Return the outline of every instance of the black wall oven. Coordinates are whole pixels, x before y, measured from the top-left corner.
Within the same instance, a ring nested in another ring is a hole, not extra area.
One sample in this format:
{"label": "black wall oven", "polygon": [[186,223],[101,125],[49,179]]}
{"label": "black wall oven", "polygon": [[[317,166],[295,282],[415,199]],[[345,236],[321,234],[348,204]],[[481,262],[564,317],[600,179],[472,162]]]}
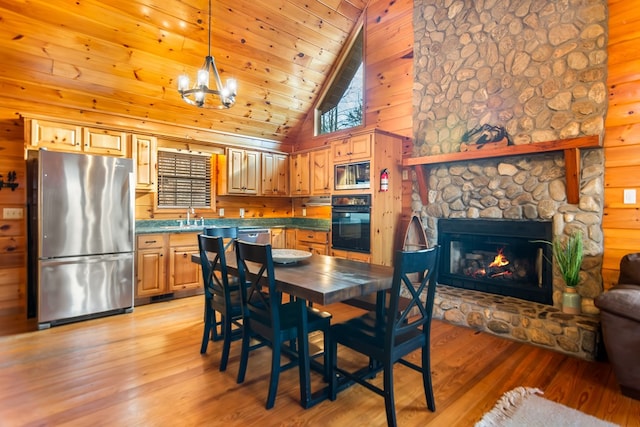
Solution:
{"label": "black wall oven", "polygon": [[367,194],[361,195],[336,195],[332,196],[332,248],[337,249],[367,253],[370,253],[370,233],[371,205],[371,195]]}

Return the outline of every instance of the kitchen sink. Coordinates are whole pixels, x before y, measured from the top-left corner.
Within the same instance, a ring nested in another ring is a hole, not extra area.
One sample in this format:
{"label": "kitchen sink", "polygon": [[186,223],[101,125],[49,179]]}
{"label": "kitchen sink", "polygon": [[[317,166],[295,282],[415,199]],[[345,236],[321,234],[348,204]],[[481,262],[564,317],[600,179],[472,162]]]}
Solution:
{"label": "kitchen sink", "polygon": [[204,227],[201,225],[185,225],[179,226],[181,225],[176,225],[174,226],[162,226],[158,227],[161,229],[170,230],[180,231],[185,230],[202,230]]}

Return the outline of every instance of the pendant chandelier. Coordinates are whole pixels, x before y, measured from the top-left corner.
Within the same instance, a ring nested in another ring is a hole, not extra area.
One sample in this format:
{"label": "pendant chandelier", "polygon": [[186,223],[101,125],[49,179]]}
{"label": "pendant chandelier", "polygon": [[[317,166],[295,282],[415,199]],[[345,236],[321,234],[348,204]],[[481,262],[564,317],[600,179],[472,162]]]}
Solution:
{"label": "pendant chandelier", "polygon": [[[224,109],[229,108],[235,104],[235,99],[237,92],[237,85],[236,80],[231,78],[227,79],[225,86],[223,86],[211,52],[211,0],[209,0],[208,46],[208,54],[205,58],[202,68],[198,71],[195,83],[191,88],[189,75],[183,74],[178,77],[178,91],[185,102],[198,107]],[[213,80],[214,87],[210,87],[210,80]]]}

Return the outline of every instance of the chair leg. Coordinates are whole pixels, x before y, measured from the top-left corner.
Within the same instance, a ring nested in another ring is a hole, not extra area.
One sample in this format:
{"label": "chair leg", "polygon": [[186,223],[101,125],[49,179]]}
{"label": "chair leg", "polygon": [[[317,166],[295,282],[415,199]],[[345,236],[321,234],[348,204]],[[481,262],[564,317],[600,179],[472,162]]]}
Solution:
{"label": "chair leg", "polygon": [[223,338],[224,336],[223,346],[219,371],[225,371],[227,366],[232,338],[231,327],[231,319],[227,317],[223,317],[223,322],[221,326],[223,329]]}
{"label": "chair leg", "polygon": [[430,366],[430,351],[428,347],[426,348],[423,347],[422,352],[422,369],[423,385],[428,408],[433,412],[436,410],[435,405],[435,397],[434,397],[432,380]]}
{"label": "chair leg", "polygon": [[330,339],[329,348],[324,350],[329,352],[329,360],[328,364],[330,377],[329,388],[329,398],[331,401],[335,401],[337,396],[338,378],[338,374],[336,370],[337,364],[337,341],[331,340]]}
{"label": "chair leg", "polygon": [[393,378],[393,364],[390,360],[386,360],[384,364],[385,365],[384,372],[383,386],[385,403],[385,407],[388,427],[396,427],[397,423],[395,409],[394,397]]}
{"label": "chair leg", "polygon": [[329,329],[323,331],[323,377],[324,382],[328,383],[331,379],[333,368],[331,364],[330,349],[330,336]]}
{"label": "chair leg", "polygon": [[206,302],[205,308],[203,337],[202,340],[200,353],[202,354],[206,353],[210,336],[212,332],[212,327],[215,331],[215,311],[210,307],[210,303]]}
{"label": "chair leg", "polygon": [[269,388],[267,401],[266,405],[266,409],[270,409],[274,407],[276,397],[279,379],[280,369],[281,348],[280,347],[281,343],[277,340],[274,340],[272,348],[272,356],[271,371]]}
{"label": "chair leg", "polygon": [[250,350],[250,343],[251,335],[248,328],[246,324],[243,330],[243,336],[242,340],[240,361],[238,373],[237,382],[239,384],[243,382],[245,377],[248,360],[248,354]]}
{"label": "chair leg", "polygon": [[[218,341],[224,338],[223,333],[224,335],[224,333],[222,329],[224,324],[224,317],[221,313],[221,318],[220,322],[218,322],[216,317],[217,315],[215,310],[211,310],[213,311],[213,327],[211,339],[213,341]],[[220,333],[218,333],[218,326],[219,324],[221,329]]]}

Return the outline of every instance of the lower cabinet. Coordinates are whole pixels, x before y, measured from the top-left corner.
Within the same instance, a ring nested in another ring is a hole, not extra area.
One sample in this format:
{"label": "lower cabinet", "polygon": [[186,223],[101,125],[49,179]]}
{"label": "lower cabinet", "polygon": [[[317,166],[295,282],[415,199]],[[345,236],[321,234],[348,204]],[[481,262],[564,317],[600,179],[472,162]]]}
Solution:
{"label": "lower cabinet", "polygon": [[136,282],[135,295],[137,298],[142,297],[150,297],[163,294],[167,292],[166,283],[166,263],[164,239],[164,234],[147,234],[137,236],[136,264],[135,268],[136,272]]}
{"label": "lower cabinet", "polygon": [[329,247],[329,232],[327,231],[308,230],[302,229],[296,229],[296,249],[310,252],[321,255],[329,255],[328,245]]}
{"label": "lower cabinet", "polygon": [[273,249],[283,249],[287,248],[287,234],[286,229],[282,228],[273,228],[270,230],[271,238],[271,244]]}
{"label": "lower cabinet", "polygon": [[191,261],[191,255],[198,252],[197,233],[173,233],[171,234],[147,234],[137,236],[136,261],[136,286],[135,291],[136,305],[147,303],[156,298],[182,292],[186,296],[201,293],[203,286],[201,267]]}
{"label": "lower cabinet", "polygon": [[367,253],[355,252],[335,249],[331,249],[331,256],[358,261],[369,263],[371,262],[371,255]]}
{"label": "lower cabinet", "polygon": [[201,270],[201,266],[191,261],[191,255],[199,253],[198,244],[198,233],[178,233],[169,235],[169,249],[170,253],[169,260],[169,288],[170,292],[191,289],[201,288],[203,283]]}

